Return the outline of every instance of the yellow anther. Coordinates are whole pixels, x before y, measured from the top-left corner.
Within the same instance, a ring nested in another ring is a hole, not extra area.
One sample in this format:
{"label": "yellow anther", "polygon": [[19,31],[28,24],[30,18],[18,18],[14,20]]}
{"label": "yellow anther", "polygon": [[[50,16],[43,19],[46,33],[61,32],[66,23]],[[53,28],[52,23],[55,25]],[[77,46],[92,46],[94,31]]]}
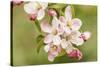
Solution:
{"label": "yellow anther", "polygon": [[72,25],[72,23],[70,22],[68,22],[67,25],[70,29]]}
{"label": "yellow anther", "polygon": [[52,32],[52,34],[56,35],[57,34],[57,30],[55,29],[53,29]]}

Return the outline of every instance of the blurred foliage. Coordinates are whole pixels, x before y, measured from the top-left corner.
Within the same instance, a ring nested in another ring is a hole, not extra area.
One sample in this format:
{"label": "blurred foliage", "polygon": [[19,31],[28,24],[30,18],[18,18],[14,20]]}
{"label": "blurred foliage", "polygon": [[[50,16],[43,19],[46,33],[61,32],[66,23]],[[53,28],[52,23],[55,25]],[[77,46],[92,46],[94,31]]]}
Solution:
{"label": "blurred foliage", "polygon": [[[74,10],[75,14],[74,18],[75,17],[80,18],[82,20],[83,24],[83,25],[80,31],[84,32],[85,31],[89,30],[92,34],[91,38],[81,46],[77,47],[82,51],[83,55],[84,55],[82,60],[78,61],[74,59],[69,58],[67,55],[62,56],[58,58],[58,57],[56,58],[54,62],[49,62],[47,57],[48,57],[46,52],[44,51],[43,46],[37,44],[39,38],[43,45],[43,43],[41,40],[41,36],[40,33],[37,29],[37,27],[35,25],[39,26],[37,25],[39,24],[35,24],[35,22],[29,20],[29,19],[23,8],[23,3],[22,5],[16,6],[13,7],[13,32],[12,30],[13,36],[13,48],[11,48],[13,51],[13,57],[12,55],[13,61],[13,65],[35,65],[39,64],[37,65],[43,64],[64,63],[79,62],[96,61],[97,59],[97,8],[96,6],[82,5],[73,5]],[[57,5],[59,5],[59,7],[56,7],[55,6],[55,4],[54,4],[52,4],[53,6],[50,7],[56,8],[58,8],[58,11],[60,6],[61,7],[63,7],[68,6],[64,4],[63,5],[64,6],[61,6],[62,4],[56,4]],[[48,21],[50,18],[47,17]],[[37,46],[39,49],[40,50],[37,50]],[[37,39],[35,38],[40,37]],[[43,48],[40,49],[40,47],[41,47]],[[63,8],[62,10],[64,10]],[[37,52],[38,51],[38,54]]]}

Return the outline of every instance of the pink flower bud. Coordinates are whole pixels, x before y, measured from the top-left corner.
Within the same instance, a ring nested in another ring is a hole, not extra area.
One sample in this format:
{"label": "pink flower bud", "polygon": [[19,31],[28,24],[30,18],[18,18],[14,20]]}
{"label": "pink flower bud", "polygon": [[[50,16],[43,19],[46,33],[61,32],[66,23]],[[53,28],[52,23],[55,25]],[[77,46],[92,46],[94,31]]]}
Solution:
{"label": "pink flower bud", "polygon": [[66,21],[64,16],[60,16],[59,19],[61,22],[66,22]]}
{"label": "pink flower bud", "polygon": [[86,41],[90,38],[91,34],[91,33],[87,31],[83,33],[82,33],[80,37],[81,38],[85,41]]}
{"label": "pink flower bud", "polygon": [[29,17],[31,21],[35,21],[37,17],[38,16],[34,14],[30,14],[32,15],[29,15]]}
{"label": "pink flower bud", "polygon": [[81,52],[76,48],[74,49],[69,52],[67,52],[68,56],[71,58],[78,58],[76,59],[81,60],[83,56]]}
{"label": "pink flower bud", "polygon": [[49,9],[48,11],[48,15],[51,16],[57,16],[57,14],[55,10],[53,9]]}

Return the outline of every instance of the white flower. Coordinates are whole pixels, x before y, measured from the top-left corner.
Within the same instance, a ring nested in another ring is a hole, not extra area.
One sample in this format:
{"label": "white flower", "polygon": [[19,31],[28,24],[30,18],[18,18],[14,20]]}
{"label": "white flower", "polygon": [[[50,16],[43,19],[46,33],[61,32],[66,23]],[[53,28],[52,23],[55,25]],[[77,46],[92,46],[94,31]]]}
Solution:
{"label": "white flower", "polygon": [[45,14],[45,9],[47,8],[48,4],[49,3],[39,2],[29,2],[25,4],[24,7],[25,12],[29,14],[30,15],[36,15],[37,19],[40,20],[44,18]]}
{"label": "white flower", "polygon": [[72,15],[71,6],[69,6],[65,8],[65,18],[64,16],[60,16],[59,20],[62,22],[61,25],[65,31],[66,32],[72,32],[69,30],[75,31],[79,30],[82,25],[82,23],[80,19],[78,18],[73,18],[72,20]]}
{"label": "white flower", "polygon": [[63,38],[61,42],[61,45],[63,49],[67,49],[71,47],[67,47],[70,45],[71,46],[74,44],[78,46],[83,44],[84,42],[84,41],[81,37],[80,39],[81,33],[78,31],[75,31],[71,32],[72,33],[68,36]]}
{"label": "white flower", "polygon": [[53,25],[49,25],[48,22],[42,22],[41,24],[41,28],[43,32],[47,33],[47,34],[44,39],[44,43],[49,43],[53,42],[54,45],[60,45],[61,40],[60,35],[61,32],[58,31],[59,21],[60,23],[59,19],[58,21],[56,17],[53,17],[52,24]]}
{"label": "white flower", "polygon": [[52,43],[48,44],[44,47],[44,49],[48,54],[48,60],[52,62],[53,60],[54,62],[55,57],[57,57],[61,51],[61,47],[57,45],[53,45]]}

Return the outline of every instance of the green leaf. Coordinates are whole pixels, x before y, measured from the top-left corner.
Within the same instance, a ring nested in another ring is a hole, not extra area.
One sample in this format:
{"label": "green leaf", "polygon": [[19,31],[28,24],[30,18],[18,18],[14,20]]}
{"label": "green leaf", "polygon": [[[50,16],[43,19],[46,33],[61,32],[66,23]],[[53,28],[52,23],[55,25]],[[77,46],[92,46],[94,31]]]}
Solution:
{"label": "green leaf", "polygon": [[43,40],[44,36],[40,35],[39,35],[36,40],[38,46],[37,47],[37,52],[38,54],[42,46],[44,46],[44,44]]}
{"label": "green leaf", "polygon": [[62,50],[58,56],[56,57],[60,57],[65,55],[66,54],[65,50]]}
{"label": "green leaf", "polygon": [[64,8],[66,5],[67,4],[56,4],[48,6],[48,8],[60,9]]}
{"label": "green leaf", "polygon": [[40,24],[38,20],[35,20],[35,24],[39,32],[41,32]]}

